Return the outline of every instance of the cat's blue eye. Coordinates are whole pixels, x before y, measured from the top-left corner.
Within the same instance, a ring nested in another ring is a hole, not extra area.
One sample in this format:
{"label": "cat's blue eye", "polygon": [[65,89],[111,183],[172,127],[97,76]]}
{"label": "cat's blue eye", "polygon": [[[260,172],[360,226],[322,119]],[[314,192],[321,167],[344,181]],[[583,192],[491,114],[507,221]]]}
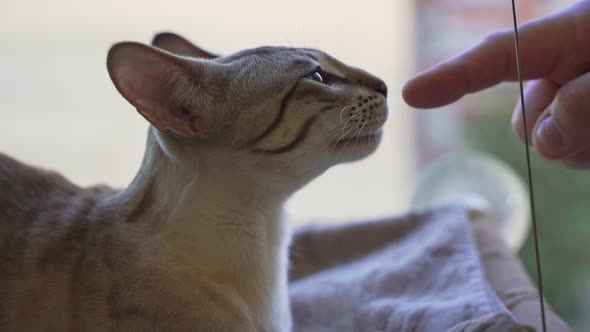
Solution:
{"label": "cat's blue eye", "polygon": [[324,83],[324,80],[322,76],[319,71],[316,71],[312,73],[307,75],[306,78],[313,80],[320,83]]}

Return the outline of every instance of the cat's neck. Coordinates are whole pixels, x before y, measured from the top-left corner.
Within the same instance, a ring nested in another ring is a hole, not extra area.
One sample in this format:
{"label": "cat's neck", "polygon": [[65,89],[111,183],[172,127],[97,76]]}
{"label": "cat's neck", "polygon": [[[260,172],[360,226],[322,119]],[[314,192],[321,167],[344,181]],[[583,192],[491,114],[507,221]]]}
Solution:
{"label": "cat's neck", "polygon": [[[244,217],[243,224],[248,225],[252,210],[264,211],[268,213],[279,213],[282,205],[288,196],[288,193],[256,175],[237,161],[220,154],[196,151],[171,151],[171,143],[164,141],[170,138],[161,137],[152,127],[149,134],[146,152],[139,172],[132,183],[119,195],[132,206],[142,205],[147,208],[146,200],[150,202],[151,217],[156,217],[161,222],[187,223],[194,224],[207,222],[199,219],[216,220],[222,224],[230,215],[233,223],[237,223],[236,217]],[[134,211],[133,216],[145,216],[145,211]],[[177,155],[189,156],[181,159]]]}
{"label": "cat's neck", "polygon": [[117,200],[126,204],[125,222],[143,224],[164,234],[171,253],[180,256],[186,255],[184,264],[190,264],[198,252],[198,264],[221,269],[225,266],[240,267],[242,273],[268,274],[269,279],[285,266],[279,261],[285,258],[288,239],[286,226],[281,218],[282,206],[289,194],[280,187],[259,178],[235,160],[225,160],[223,154],[216,155],[208,150],[206,155],[199,155],[199,151],[190,151],[190,159],[179,160],[171,156],[189,154],[165,150],[169,147],[152,128],[149,135],[146,153],[139,173],[129,186],[119,194]]}
{"label": "cat's neck", "polygon": [[268,185],[235,160],[224,160],[223,154],[216,155],[210,151],[201,157],[197,151],[192,151],[190,160],[174,160],[165,150],[165,145],[154,140],[161,139],[152,129],[148,143],[148,147],[141,170],[136,178],[124,193],[137,202],[152,196],[153,206],[148,209],[153,215],[135,222],[155,223],[161,230],[167,251],[165,261],[170,262],[170,269],[182,269],[181,273],[197,272],[201,278],[204,272],[213,280],[226,280],[241,296],[255,313],[255,317],[262,317],[261,324],[266,325],[280,317],[287,315],[287,263],[288,229],[281,215],[282,206],[288,194],[280,186]]}
{"label": "cat's neck", "polygon": [[280,186],[257,178],[247,168],[235,161],[223,159],[223,154],[216,156],[210,154],[199,156],[199,151],[192,151],[190,161],[174,159],[179,151],[166,151],[167,147],[155,131],[150,129],[146,152],[140,171],[128,187],[111,198],[107,204],[121,216],[120,222],[127,223],[130,229],[151,232],[150,240],[140,246],[150,248],[150,259],[159,261],[161,266],[171,275],[186,276],[175,281],[174,287],[181,289],[195,288],[191,280],[207,278],[215,282],[221,280],[242,298],[256,317],[261,317],[261,326],[268,326],[282,317],[288,317],[287,274],[288,227],[282,217],[282,206],[289,194]]}

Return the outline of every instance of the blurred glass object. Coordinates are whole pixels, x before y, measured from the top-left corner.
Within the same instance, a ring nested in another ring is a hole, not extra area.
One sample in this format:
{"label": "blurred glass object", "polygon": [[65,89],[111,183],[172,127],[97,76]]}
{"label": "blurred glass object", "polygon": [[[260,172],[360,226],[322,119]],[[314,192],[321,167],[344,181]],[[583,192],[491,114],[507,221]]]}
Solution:
{"label": "blurred glass object", "polygon": [[417,189],[413,201],[413,208],[427,208],[436,205],[459,203],[473,209],[482,211],[490,217],[486,219],[497,223],[500,234],[510,249],[515,252],[519,250],[525,241],[530,229],[530,213],[527,189],[514,170],[504,163],[492,157],[483,154],[465,151],[445,155],[428,167],[418,181]]}

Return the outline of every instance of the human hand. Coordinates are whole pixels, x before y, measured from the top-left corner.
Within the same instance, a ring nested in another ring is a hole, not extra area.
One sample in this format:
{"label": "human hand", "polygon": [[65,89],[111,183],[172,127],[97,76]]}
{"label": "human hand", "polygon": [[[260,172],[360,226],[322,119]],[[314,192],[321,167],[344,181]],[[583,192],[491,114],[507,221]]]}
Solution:
{"label": "human hand", "polygon": [[[520,53],[523,79],[530,80],[526,86],[524,94],[529,141],[540,155],[547,159],[558,160],[575,168],[590,168],[590,1],[582,1],[563,12],[528,23],[519,28]],[[419,108],[429,108],[441,106],[454,102],[466,94],[476,92],[495,85],[503,81],[516,81],[517,77],[513,32],[507,31],[492,35],[470,50],[421,73],[406,83],[402,95],[409,105]],[[523,120],[519,100],[514,111],[512,121],[513,130],[520,139],[524,140]]]}

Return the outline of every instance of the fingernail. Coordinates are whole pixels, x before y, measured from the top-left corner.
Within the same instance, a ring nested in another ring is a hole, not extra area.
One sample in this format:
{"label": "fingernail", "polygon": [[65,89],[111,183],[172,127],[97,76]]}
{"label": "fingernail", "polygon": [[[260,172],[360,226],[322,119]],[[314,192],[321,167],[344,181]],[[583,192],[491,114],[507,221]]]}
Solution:
{"label": "fingernail", "polygon": [[536,137],[538,142],[543,145],[547,145],[555,148],[560,147],[564,144],[564,140],[562,136],[557,129],[553,121],[551,115],[541,122],[538,128],[536,133]]}

